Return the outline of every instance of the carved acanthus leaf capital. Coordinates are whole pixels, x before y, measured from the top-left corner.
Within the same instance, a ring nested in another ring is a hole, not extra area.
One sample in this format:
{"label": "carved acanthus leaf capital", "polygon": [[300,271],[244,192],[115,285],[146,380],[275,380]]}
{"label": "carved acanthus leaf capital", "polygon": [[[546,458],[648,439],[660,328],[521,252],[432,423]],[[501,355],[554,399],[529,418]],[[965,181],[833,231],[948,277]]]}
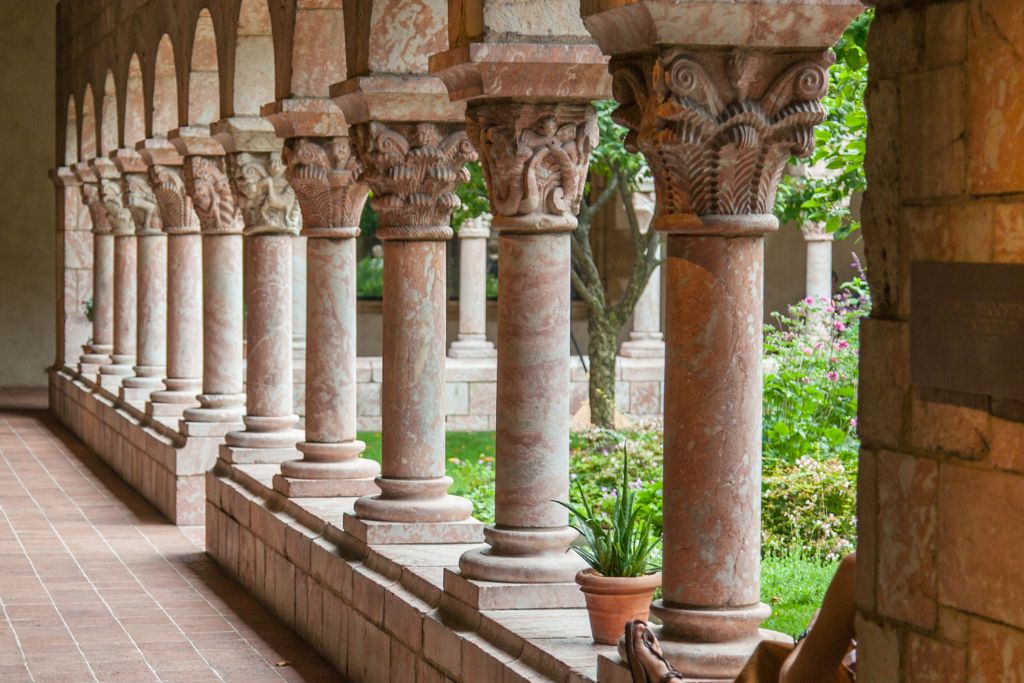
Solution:
{"label": "carved acanthus leaf capital", "polygon": [[101,178],[99,182],[99,188],[105,212],[113,233],[117,235],[132,235],[135,231],[135,224],[131,213],[126,204],[122,184],[118,178]]}
{"label": "carved acanthus leaf capital", "polygon": [[529,229],[571,229],[575,227],[588,171],[589,156],[599,140],[596,113],[592,106],[583,104],[482,103],[469,105],[467,109],[468,132],[480,154],[493,214],[501,219],[494,224],[504,230],[514,223]]}
{"label": "carved acanthus leaf capital", "polygon": [[449,227],[452,211],[461,204],[455,192],[457,186],[470,180],[465,164],[476,159],[477,155],[461,125],[436,123],[390,124],[371,122],[354,128],[353,141],[358,158],[363,167],[360,179],[375,192],[370,204],[378,214],[383,232],[377,231],[380,239],[447,239],[453,233]]}
{"label": "carved acanthus leaf capital", "polygon": [[834,240],[834,233],[827,232],[826,222],[806,222],[800,225],[805,241],[809,242],[816,241],[828,241],[830,242]]}
{"label": "carved acanthus leaf capital", "polygon": [[255,153],[241,152],[230,156],[231,181],[246,228],[246,234],[298,234],[302,226],[302,217],[296,194],[285,177],[286,167],[279,152],[265,152]]}
{"label": "carved acanthus leaf capital", "polygon": [[830,52],[777,53],[743,50],[698,52],[670,48],[657,55],[612,60],[613,94],[620,105],[613,118],[628,129],[626,148],[644,153],[656,180],[659,215],[695,214],[699,216],[771,214],[780,175],[791,156],[808,156],[814,149],[814,127],[826,118],[820,102],[828,87],[827,69],[833,58]]}
{"label": "carved acanthus leaf capital", "polygon": [[150,178],[162,220],[164,231],[170,233],[182,233],[195,232],[199,226],[199,219],[193,207],[192,201],[187,192],[182,169],[177,167],[155,164],[149,168]]}
{"label": "carved acanthus leaf capital", "polygon": [[213,234],[229,234],[242,232],[244,224],[221,160],[197,156],[186,157],[184,168],[185,184],[204,233]]}
{"label": "carved acanthus leaf capital", "polygon": [[110,234],[112,230],[100,192],[98,184],[94,182],[86,182],[81,185],[82,200],[87,207],[89,211],[92,222],[92,232],[98,234]]}
{"label": "carved acanthus leaf capital", "polygon": [[125,174],[125,186],[127,197],[127,205],[135,226],[137,235],[147,235],[162,234],[162,223],[157,200],[147,175],[139,173]]}
{"label": "carved acanthus leaf capital", "polygon": [[362,169],[346,137],[326,138],[296,138],[289,140],[284,152],[288,168],[288,179],[297,196],[301,209],[305,232],[320,232],[344,228],[351,237],[353,230],[358,228],[368,189],[358,178]]}

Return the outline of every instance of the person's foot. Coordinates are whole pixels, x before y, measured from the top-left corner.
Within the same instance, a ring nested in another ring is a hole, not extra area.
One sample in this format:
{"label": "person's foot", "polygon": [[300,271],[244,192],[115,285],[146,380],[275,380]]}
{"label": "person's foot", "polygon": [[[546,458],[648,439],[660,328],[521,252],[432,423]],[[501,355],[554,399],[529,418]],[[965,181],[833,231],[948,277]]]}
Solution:
{"label": "person's foot", "polygon": [[682,675],[672,667],[664,657],[657,640],[646,623],[635,619],[626,625],[625,640],[626,658],[632,672],[634,683],[662,683],[669,680],[682,679]]}

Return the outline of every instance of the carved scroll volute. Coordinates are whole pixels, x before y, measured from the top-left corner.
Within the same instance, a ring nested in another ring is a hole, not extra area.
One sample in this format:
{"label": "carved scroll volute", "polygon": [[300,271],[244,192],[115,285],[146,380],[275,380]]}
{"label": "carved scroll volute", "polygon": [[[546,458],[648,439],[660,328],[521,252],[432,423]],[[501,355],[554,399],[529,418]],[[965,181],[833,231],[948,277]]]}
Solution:
{"label": "carved scroll volute", "polygon": [[613,117],[630,131],[625,139],[627,148],[644,153],[655,177],[660,214],[750,215],[771,213],[778,183],[789,157],[811,155],[814,147],[814,127],[826,118],[820,102],[828,86],[827,68],[833,58],[829,52],[799,55],[735,51],[730,53],[694,53],[672,48],[654,57],[612,60],[613,94],[620,105]]}
{"label": "carved scroll volute", "polygon": [[135,173],[125,174],[125,185],[127,197],[127,206],[132,217],[138,235],[146,235],[161,234],[162,222],[156,197],[147,176]]}
{"label": "carved scroll volute", "polygon": [[493,214],[502,219],[497,222],[507,229],[513,223],[531,229],[571,229],[575,227],[587,174],[590,154],[598,142],[598,130],[595,110],[590,105],[578,104],[559,105],[507,103],[470,104],[467,110],[467,131],[479,151]]}
{"label": "carved scroll volute", "polygon": [[210,234],[223,234],[240,233],[244,228],[242,217],[234,198],[229,181],[224,171],[221,160],[216,160],[195,156],[186,158],[184,169],[184,178],[188,194],[192,201],[203,232]]}
{"label": "carved scroll volute", "polygon": [[106,234],[112,232],[112,227],[107,216],[98,185],[94,183],[82,183],[81,188],[82,198],[89,211],[92,222],[92,232],[98,234]]}
{"label": "carved scroll volute", "polygon": [[318,139],[298,138],[290,140],[284,154],[288,169],[288,179],[297,196],[302,211],[304,234],[314,235],[323,231],[345,232],[345,236],[358,236],[358,226],[369,188],[358,180],[362,169],[349,143],[348,137]]}
{"label": "carved scroll volute", "polygon": [[199,220],[187,191],[182,170],[176,167],[172,167],[155,164],[149,170],[151,182],[159,209],[164,231],[170,233],[186,233],[198,231],[199,226]]}
{"label": "carved scroll volute", "polygon": [[247,234],[298,234],[302,226],[302,217],[296,194],[285,177],[286,167],[278,153],[238,153],[230,160],[231,184],[238,200],[238,205],[244,220]]}
{"label": "carved scroll volute", "polygon": [[428,123],[386,125],[374,122],[357,126],[354,130],[353,141],[362,169],[361,180],[375,192],[370,204],[378,214],[383,232],[377,231],[380,239],[447,239],[453,234],[449,226],[452,211],[461,204],[455,192],[459,184],[469,181],[469,174],[465,164],[476,159],[477,155],[461,126],[454,124]]}
{"label": "carved scroll volute", "polygon": [[131,213],[125,203],[124,192],[120,181],[115,178],[101,178],[99,183],[103,206],[113,234],[130,235],[135,233],[135,224]]}

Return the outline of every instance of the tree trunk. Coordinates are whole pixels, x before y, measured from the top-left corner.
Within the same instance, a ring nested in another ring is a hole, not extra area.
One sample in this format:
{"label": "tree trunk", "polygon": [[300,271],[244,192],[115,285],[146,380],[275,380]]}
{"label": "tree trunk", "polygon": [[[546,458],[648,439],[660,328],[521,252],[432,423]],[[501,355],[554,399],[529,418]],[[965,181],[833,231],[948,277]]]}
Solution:
{"label": "tree trunk", "polygon": [[618,339],[618,333],[621,326],[609,315],[601,316],[591,309],[588,320],[590,373],[589,384],[589,399],[592,424],[605,428],[613,428],[616,402],[615,394],[616,382],[615,374]]}

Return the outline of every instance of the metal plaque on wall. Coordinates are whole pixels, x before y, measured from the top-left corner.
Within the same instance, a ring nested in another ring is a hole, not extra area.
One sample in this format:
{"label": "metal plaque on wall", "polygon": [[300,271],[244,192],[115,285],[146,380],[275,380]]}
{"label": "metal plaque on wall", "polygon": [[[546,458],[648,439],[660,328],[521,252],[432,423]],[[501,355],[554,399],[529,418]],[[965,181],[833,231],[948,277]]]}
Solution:
{"label": "metal plaque on wall", "polygon": [[911,297],[911,381],[920,386],[1013,399],[1024,399],[1024,265],[921,262],[912,263]]}

